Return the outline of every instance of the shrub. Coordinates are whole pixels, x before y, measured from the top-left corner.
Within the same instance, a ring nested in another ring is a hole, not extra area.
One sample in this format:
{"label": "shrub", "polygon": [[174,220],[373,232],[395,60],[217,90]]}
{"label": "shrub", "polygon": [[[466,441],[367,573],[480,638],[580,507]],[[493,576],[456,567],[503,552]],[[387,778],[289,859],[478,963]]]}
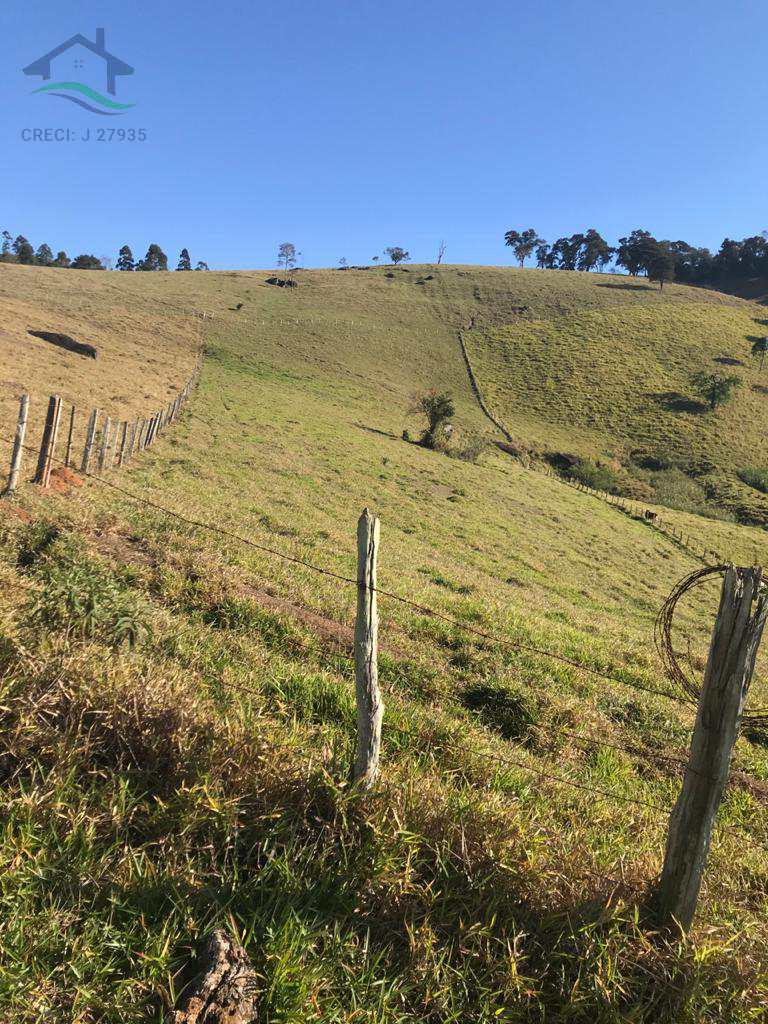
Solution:
{"label": "shrub", "polygon": [[462,446],[457,447],[450,453],[455,457],[463,461],[477,464],[482,456],[489,450],[491,443],[488,438],[481,434],[471,434],[466,437]]}
{"label": "shrub", "polygon": [[642,450],[636,450],[631,453],[631,459],[634,464],[642,469],[656,472],[673,468],[676,464],[671,457],[664,453]]}
{"label": "shrub", "polygon": [[415,396],[412,411],[416,413],[421,413],[427,417],[427,427],[422,433],[420,440],[422,446],[432,449],[436,448],[450,432],[448,428],[450,421],[455,414],[455,408],[451,395],[446,392],[438,392],[434,389]]}
{"label": "shrub", "polygon": [[614,493],[618,492],[618,482],[615,472],[609,467],[603,464],[597,463],[589,459],[580,459],[566,471],[568,476],[594,489]]}
{"label": "shrub", "polygon": [[702,484],[692,478],[679,468],[671,468],[652,474],[651,483],[654,489],[656,503],[680,510],[699,514],[703,514],[708,505],[706,491]]}
{"label": "shrub", "polygon": [[741,481],[751,487],[763,493],[768,494],[768,470],[755,468],[747,468],[739,470],[737,474]]}

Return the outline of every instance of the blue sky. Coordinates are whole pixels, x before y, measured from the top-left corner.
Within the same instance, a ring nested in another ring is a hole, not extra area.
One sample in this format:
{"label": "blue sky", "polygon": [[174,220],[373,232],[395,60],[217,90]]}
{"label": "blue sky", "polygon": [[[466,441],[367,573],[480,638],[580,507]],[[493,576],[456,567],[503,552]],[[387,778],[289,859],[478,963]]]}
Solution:
{"label": "blue sky", "polygon": [[[680,0],[644,3],[488,0],[481,6],[455,0],[286,0],[280,2],[142,4],[6,0],[0,12],[0,138],[2,142],[0,226],[67,251],[115,254],[125,241],[140,255],[156,240],[175,261],[182,245],[214,267],[271,267],[280,241],[293,240],[309,266],[368,261],[387,245],[402,244],[416,261],[434,260],[440,239],[447,241],[446,261],[495,264],[513,261],[502,240],[505,229],[533,226],[547,239],[596,226],[610,241],[636,227],[716,248],[724,235],[740,237],[768,228],[765,41],[768,36],[768,5],[763,1]],[[118,80],[117,99],[136,106],[117,118],[95,115],[65,100],[31,91],[43,82],[23,75],[20,69],[79,31],[93,39],[97,27],[105,27],[107,48],[136,68],[134,77]],[[92,132],[92,142],[24,142],[21,133],[34,128]],[[145,129],[146,142],[95,142],[97,129]]]}

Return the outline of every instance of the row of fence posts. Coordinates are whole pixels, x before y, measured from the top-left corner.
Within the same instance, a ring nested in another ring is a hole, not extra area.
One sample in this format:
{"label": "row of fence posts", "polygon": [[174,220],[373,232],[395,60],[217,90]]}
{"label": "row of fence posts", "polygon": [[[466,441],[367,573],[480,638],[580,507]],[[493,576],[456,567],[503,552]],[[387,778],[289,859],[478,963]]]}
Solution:
{"label": "row of fence posts", "polygon": [[[147,418],[137,417],[131,421],[122,421],[106,416],[100,426],[100,411],[94,408],[88,418],[82,455],[77,461],[74,450],[76,427],[80,410],[73,404],[67,417],[66,440],[63,459],[55,458],[61,432],[63,403],[59,395],[49,397],[35,471],[32,481],[48,489],[54,464],[58,461],[67,468],[79,469],[82,474],[102,473],[115,467],[123,467],[136,453],[150,448],[158,437],[177,419],[186,403],[199,375],[200,364],[199,359],[194,373],[175,398]],[[3,495],[9,498],[17,488],[21,472],[30,407],[30,396],[25,394],[21,396],[8,478]]]}
{"label": "row of fence posts", "polygon": [[[713,630],[685,772],[679,795],[671,814],[662,871],[653,896],[656,920],[661,929],[687,932],[692,924],[716,818],[729,776],[731,761],[768,611],[768,604],[761,569],[728,567],[723,581],[719,607]],[[352,774],[355,784],[367,790],[375,783],[379,770],[384,708],[378,682],[378,618],[376,584],[380,521],[365,508],[357,525],[357,607],[354,640],[357,718],[357,744]]]}
{"label": "row of fence posts", "polygon": [[[695,555],[707,562],[711,557],[719,564],[724,564],[727,560],[718,552],[712,549],[708,549],[699,543],[695,543],[691,536],[663,519],[659,515],[630,500],[592,487],[579,481],[566,480],[564,481],[582,492],[596,497],[629,514],[633,514],[639,517],[645,516],[651,524],[661,531],[667,534],[687,548]],[[546,474],[563,481],[563,477],[547,469]]]}
{"label": "row of fence posts", "polygon": [[[761,569],[728,567],[725,573],[682,788],[671,815],[663,867],[655,895],[659,926],[688,931],[694,916],[716,815],[728,780],[732,756],[768,611]],[[365,509],[357,524],[357,604],[354,643],[357,719],[357,744],[352,774],[354,782],[363,789],[373,787],[379,772],[384,707],[378,681],[377,565],[380,529],[378,518]],[[87,474],[95,453],[100,471],[126,462],[136,451],[145,450],[176,420],[194,384],[195,374],[175,399],[148,419],[112,423],[107,416],[97,450],[98,411],[94,409],[89,418],[81,470]],[[43,486],[48,486],[61,419],[61,398],[50,397],[34,480]],[[7,493],[12,493],[19,477],[30,396],[24,395],[21,400]],[[64,464],[72,465],[72,445],[76,408],[71,408]]]}

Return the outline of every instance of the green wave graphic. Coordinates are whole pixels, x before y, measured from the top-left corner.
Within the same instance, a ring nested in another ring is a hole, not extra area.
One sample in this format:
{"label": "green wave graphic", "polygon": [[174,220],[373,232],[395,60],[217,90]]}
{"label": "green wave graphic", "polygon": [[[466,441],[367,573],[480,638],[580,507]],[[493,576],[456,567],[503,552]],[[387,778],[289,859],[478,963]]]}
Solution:
{"label": "green wave graphic", "polygon": [[129,109],[136,104],[122,104],[110,99],[97,91],[88,86],[78,82],[57,82],[45,85],[35,90],[34,93],[45,92],[56,90],[66,90],[78,92],[101,105],[111,109],[122,110]]}

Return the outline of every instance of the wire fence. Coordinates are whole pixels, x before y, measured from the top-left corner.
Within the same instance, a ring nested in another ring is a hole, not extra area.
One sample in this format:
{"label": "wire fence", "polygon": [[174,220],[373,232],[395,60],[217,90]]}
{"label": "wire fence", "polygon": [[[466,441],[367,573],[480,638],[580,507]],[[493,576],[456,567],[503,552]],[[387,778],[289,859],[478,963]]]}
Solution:
{"label": "wire fence", "polygon": [[[680,691],[660,688],[605,671],[539,645],[515,640],[473,625],[437,609],[375,584],[367,588],[378,597],[396,602],[419,614],[442,621],[467,634],[521,653],[551,660],[593,677],[663,698],[690,709],[698,704],[698,691],[687,680],[671,672],[672,679]],[[253,539],[201,518],[184,514],[137,493],[102,475],[104,468],[100,461],[99,472],[92,472],[84,458],[83,475],[116,492],[142,508],[149,508],[168,518],[248,547],[262,553],[352,587],[360,594],[360,578],[339,572]],[[530,773],[545,781],[589,794],[615,803],[638,807],[665,817],[670,815],[671,809],[660,804],[581,781],[494,750],[472,752],[493,763]],[[625,745],[577,733],[564,728],[548,730],[537,726],[540,733],[559,738],[564,737],[592,747],[612,748],[646,763],[673,765],[678,776],[682,770],[685,780],[694,775],[708,785],[716,783],[716,778],[692,766],[688,760],[635,744]],[[70,453],[62,460],[55,455],[55,433],[49,431],[47,446],[45,436],[38,455],[38,469],[44,452],[49,475],[52,464],[68,465]],[[735,826],[712,823],[712,828],[735,835],[756,849],[763,850],[746,829]],[[14,455],[24,451],[36,453],[37,449],[20,441],[18,435],[13,440]],[[337,650],[337,656],[359,667],[358,654]],[[181,412],[181,404],[169,409],[165,422],[172,422]],[[421,741],[421,734],[413,733],[414,740]],[[456,749],[466,754],[466,748],[454,745]],[[185,396],[185,401],[194,380],[194,374]],[[458,707],[459,702],[456,698],[450,702]],[[450,745],[443,741],[441,747]]]}
{"label": "wire fence", "polygon": [[[514,640],[496,633],[481,629],[446,613],[387,589],[376,586],[375,591],[378,596],[395,601],[421,614],[444,622],[465,633],[512,649],[518,652],[552,660],[593,677],[637,691],[664,698],[689,709],[697,706],[696,694],[690,691],[678,693],[652,686],[604,671],[543,647]],[[357,588],[357,579],[280,550],[207,521],[186,515],[139,494],[97,473],[87,472],[83,476],[118,493],[140,507],[148,508],[185,525],[230,540],[267,555],[304,568],[335,581]],[[683,768],[687,766],[687,760],[644,747],[621,745],[561,729],[560,734],[581,742],[620,750],[628,755],[645,757],[651,760],[673,763]],[[354,654],[336,649],[334,654],[354,665]],[[526,681],[523,685],[540,692],[543,688]],[[37,449],[24,445],[25,450],[34,454]],[[297,637],[290,641],[302,646]],[[64,459],[53,460],[64,466]],[[314,650],[308,645],[302,645],[308,650]]]}
{"label": "wire fence", "polygon": [[[58,395],[51,395],[48,400],[39,446],[36,450],[24,441],[29,433],[30,419],[36,420],[30,394],[22,394],[4,496],[10,496],[14,493],[21,477],[24,452],[31,452],[35,457],[34,482],[47,489],[58,476],[70,471],[91,475],[94,468],[100,473],[125,467],[135,454],[151,447],[155,441],[180,415],[198,379],[202,364],[202,348],[199,347],[192,375],[171,400],[144,416],[137,416],[130,420],[122,420],[104,414],[96,407],[86,415],[87,410],[65,401]],[[63,445],[64,458],[57,457],[56,452]]]}

